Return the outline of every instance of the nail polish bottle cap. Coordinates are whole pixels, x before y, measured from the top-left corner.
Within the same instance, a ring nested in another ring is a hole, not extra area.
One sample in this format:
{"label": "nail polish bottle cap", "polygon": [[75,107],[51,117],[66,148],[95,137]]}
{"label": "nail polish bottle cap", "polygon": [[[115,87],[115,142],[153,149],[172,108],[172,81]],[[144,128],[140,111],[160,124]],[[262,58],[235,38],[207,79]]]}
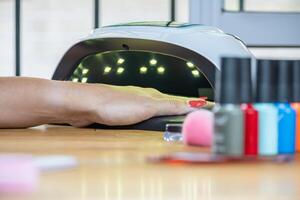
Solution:
{"label": "nail polish bottle cap", "polygon": [[240,83],[239,79],[241,67],[240,68],[241,60],[241,59],[233,57],[225,57],[221,58],[221,69],[216,75],[216,102],[222,104],[237,104],[241,103],[240,92]]}
{"label": "nail polish bottle cap", "polygon": [[258,60],[257,63],[257,72],[256,93],[256,102],[265,103],[277,102],[276,86],[277,78],[277,72],[276,61],[272,60]]}
{"label": "nail polish bottle cap", "polygon": [[292,93],[293,95],[292,102],[300,102],[300,60],[296,60],[298,61],[292,61],[292,74],[293,78],[292,76],[293,81],[292,88]]}
{"label": "nail polish bottle cap", "polygon": [[240,58],[240,77],[239,75],[240,83],[239,81],[240,87],[240,98],[241,103],[249,103],[253,102],[253,92],[251,76],[251,59],[249,58]]}
{"label": "nail polish bottle cap", "polygon": [[282,102],[283,103],[292,101],[292,61],[286,60],[277,60],[275,61],[278,68],[278,76],[277,74],[278,80],[278,84],[276,89],[277,93],[278,102]]}

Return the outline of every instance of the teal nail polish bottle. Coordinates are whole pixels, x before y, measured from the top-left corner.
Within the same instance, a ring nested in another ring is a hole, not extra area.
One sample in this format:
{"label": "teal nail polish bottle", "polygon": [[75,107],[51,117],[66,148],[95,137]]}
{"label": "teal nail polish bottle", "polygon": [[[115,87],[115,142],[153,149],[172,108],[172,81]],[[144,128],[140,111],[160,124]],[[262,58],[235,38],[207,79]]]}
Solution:
{"label": "teal nail polish bottle", "polygon": [[275,155],[278,153],[278,110],[274,104],[276,101],[276,78],[277,70],[274,61],[268,60],[258,60],[257,62],[256,99],[255,107],[259,114],[259,136],[258,155],[268,156]]}

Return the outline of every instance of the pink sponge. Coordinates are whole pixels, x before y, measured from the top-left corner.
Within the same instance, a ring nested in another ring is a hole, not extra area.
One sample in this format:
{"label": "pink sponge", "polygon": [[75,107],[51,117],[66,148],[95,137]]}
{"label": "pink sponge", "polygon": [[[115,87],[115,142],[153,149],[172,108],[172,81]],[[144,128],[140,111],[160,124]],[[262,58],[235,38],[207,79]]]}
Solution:
{"label": "pink sponge", "polygon": [[212,112],[207,110],[201,110],[203,109],[196,111],[189,114],[186,118],[183,124],[182,132],[183,134],[183,140],[185,144],[201,146],[210,146],[212,142],[213,129],[214,125],[214,116]]}
{"label": "pink sponge", "polygon": [[4,154],[0,156],[0,196],[4,193],[24,193],[33,192],[36,190],[38,183],[39,172],[37,168],[34,164],[32,156],[13,154]]}

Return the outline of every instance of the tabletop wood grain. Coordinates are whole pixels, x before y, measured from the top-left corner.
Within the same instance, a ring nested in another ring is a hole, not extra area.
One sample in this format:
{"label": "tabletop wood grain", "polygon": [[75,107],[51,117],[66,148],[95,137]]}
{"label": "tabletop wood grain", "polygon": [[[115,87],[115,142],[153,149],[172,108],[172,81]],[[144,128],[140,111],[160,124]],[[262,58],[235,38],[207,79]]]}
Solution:
{"label": "tabletop wood grain", "polygon": [[146,161],[146,157],[181,151],[203,152],[209,149],[194,147],[188,147],[178,143],[170,143],[163,141],[161,132],[157,132],[130,130],[109,130],[81,129],[64,126],[40,126],[29,129],[22,129],[0,130],[0,153],[26,153],[36,155],[48,155],[59,154],[75,156],[81,163],[78,167],[60,171],[46,172],[41,174],[38,190],[32,194],[28,194],[4,196],[0,194],[0,199],[44,199],[85,200],[102,199],[107,200],[140,199],[144,200],[177,199],[205,199],[209,200],[222,199],[286,199],[293,200],[300,199],[300,169],[299,154],[294,162],[286,163],[239,163],[190,165],[184,164],[154,164]]}

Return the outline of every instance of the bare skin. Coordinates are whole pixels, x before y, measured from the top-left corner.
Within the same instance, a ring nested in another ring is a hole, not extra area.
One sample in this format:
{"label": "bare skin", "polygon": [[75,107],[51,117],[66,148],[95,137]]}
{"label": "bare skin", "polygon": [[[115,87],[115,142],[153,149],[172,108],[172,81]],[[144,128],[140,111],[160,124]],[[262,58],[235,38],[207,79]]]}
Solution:
{"label": "bare skin", "polygon": [[[54,123],[62,124],[66,123],[76,127],[86,126],[93,123],[99,123],[109,125],[127,125],[137,123],[155,116],[172,115],[176,115],[185,114],[196,109],[189,106],[188,101],[196,99],[166,95],[154,89],[129,86],[114,86],[102,84],[85,84],[62,81],[56,81],[36,78],[14,77],[0,77],[0,128],[24,128],[43,124]],[[213,105],[210,101],[205,107],[210,107]]]}

